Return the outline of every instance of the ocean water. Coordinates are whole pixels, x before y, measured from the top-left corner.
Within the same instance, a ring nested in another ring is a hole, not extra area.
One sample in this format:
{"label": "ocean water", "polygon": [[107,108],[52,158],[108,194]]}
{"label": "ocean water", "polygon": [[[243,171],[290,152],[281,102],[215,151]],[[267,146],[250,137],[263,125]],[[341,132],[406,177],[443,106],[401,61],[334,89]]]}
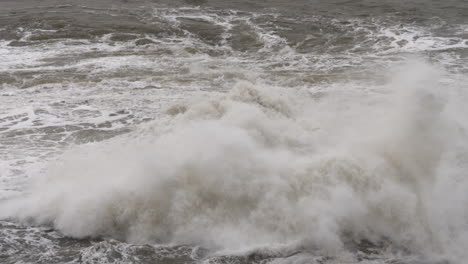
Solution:
{"label": "ocean water", "polygon": [[468,262],[468,54],[468,2],[464,0],[290,0],[216,0],[16,0],[1,0],[0,5],[0,263],[206,263],[421,264],[462,264]]}

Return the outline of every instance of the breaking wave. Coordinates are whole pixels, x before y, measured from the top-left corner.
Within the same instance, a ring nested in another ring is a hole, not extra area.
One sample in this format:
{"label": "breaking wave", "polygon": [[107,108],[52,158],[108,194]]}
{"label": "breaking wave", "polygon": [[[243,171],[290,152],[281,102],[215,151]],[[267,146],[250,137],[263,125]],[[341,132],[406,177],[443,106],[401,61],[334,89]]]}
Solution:
{"label": "breaking wave", "polygon": [[203,246],[213,252],[242,250],[263,247],[285,247],[335,256],[345,255],[349,244],[364,241],[423,256],[446,258],[456,261],[467,256],[464,246],[468,244],[468,180],[466,176],[468,165],[468,119],[463,115],[468,109],[463,103],[467,91],[456,87],[444,88],[444,73],[422,62],[415,62],[394,71],[392,79],[384,85],[372,87],[348,87],[342,84],[324,89],[292,89],[248,82],[237,83],[228,93],[208,93],[169,107],[166,118],[149,124],[131,133],[99,143],[77,146],[69,150],[42,175],[37,176],[25,194],[0,203],[0,217],[41,225],[50,225],[67,235],[75,237],[110,237],[135,243],[190,244]]}

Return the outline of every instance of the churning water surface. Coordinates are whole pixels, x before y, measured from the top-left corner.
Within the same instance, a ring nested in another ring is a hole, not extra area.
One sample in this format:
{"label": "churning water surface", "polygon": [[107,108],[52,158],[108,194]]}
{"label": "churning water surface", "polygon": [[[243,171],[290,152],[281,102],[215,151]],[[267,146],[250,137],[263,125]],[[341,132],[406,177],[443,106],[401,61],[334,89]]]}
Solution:
{"label": "churning water surface", "polygon": [[468,4],[467,0],[330,0],[232,0],[121,0],[2,0],[0,6],[0,263],[272,263],[463,264],[468,260]]}

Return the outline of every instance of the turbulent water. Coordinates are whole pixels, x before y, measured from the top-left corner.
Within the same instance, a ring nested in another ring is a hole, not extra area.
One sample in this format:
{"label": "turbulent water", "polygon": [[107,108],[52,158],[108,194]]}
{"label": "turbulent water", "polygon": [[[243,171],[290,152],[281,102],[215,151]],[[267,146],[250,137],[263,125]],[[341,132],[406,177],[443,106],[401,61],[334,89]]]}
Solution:
{"label": "turbulent water", "polygon": [[219,0],[152,1],[148,0],[4,0],[0,2],[0,263],[274,263],[460,264],[468,262],[468,4],[467,0],[291,0]]}

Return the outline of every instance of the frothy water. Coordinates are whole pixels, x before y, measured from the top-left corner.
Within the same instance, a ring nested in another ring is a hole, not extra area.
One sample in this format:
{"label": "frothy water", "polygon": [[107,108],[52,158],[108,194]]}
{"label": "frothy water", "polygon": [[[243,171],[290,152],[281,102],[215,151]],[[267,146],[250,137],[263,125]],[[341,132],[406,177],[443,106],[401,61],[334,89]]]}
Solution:
{"label": "frothy water", "polygon": [[204,3],[152,6],[128,3],[127,9],[115,6],[111,9],[87,5],[41,7],[52,12],[4,14],[12,22],[1,30],[0,53],[5,58],[0,62],[1,98],[0,119],[0,250],[0,259],[6,263],[396,263],[463,263],[468,257],[465,249],[468,244],[468,179],[468,117],[466,77],[466,20],[391,11],[372,17],[361,16],[354,10],[329,18],[322,8],[294,15],[280,9],[239,6],[239,10]]}

